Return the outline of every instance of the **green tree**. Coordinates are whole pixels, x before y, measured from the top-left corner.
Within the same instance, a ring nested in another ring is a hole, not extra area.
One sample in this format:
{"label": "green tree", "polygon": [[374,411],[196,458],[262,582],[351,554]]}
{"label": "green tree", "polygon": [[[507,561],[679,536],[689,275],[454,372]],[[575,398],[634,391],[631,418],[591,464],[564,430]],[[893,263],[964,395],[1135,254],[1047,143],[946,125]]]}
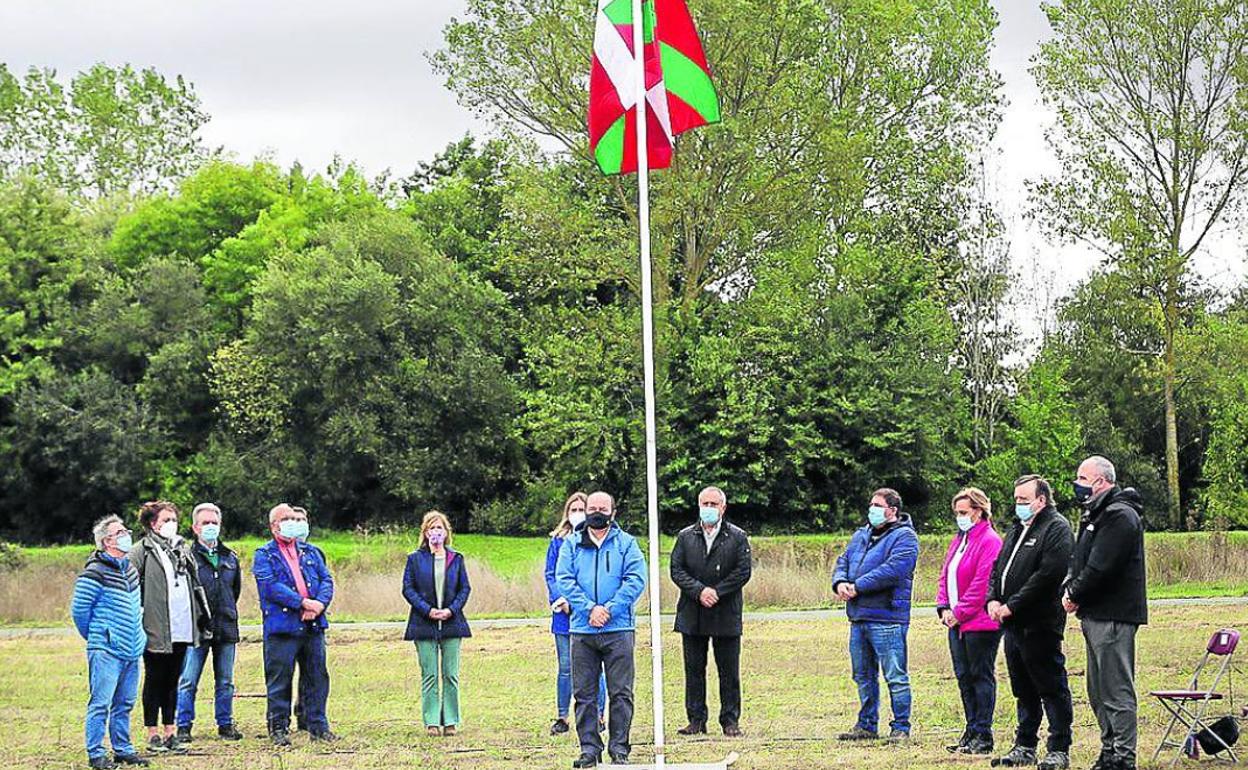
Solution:
{"label": "green tree", "polygon": [[179,76],[171,82],[154,69],[136,70],[128,64],[114,68],[100,63],[74,76],[67,89],[53,70],[33,68],[20,80],[0,63],[0,177],[30,172],[67,193],[102,197],[117,193],[149,194],[166,188],[192,171],[209,156],[198,133],[208,119],[191,85]]}
{"label": "green tree", "polygon": [[[214,383],[231,431],[229,442],[260,465],[277,463],[294,469],[284,488],[300,491],[336,524],[366,519],[406,519],[420,508],[440,506],[463,521],[470,508],[496,496],[500,484],[514,475],[518,458],[510,424],[514,408],[514,389],[502,367],[506,307],[499,295],[435,252],[415,225],[396,213],[360,216],[322,227],[306,250],[278,252],[256,285],[255,301],[241,345],[214,358]],[[223,452],[211,462],[227,472],[232,464]]]}
{"label": "green tree", "polygon": [[1032,71],[1047,103],[1057,112],[1057,128],[1049,135],[1061,166],[1061,175],[1036,184],[1033,195],[1039,215],[1054,234],[1098,247],[1133,282],[1146,290],[1158,309],[1169,523],[1182,527],[1178,386],[1182,375],[1177,353],[1181,336],[1193,325],[1192,286],[1198,279],[1191,265],[1214,229],[1248,207],[1248,4],[1248,0],[1062,0],[1043,5],[1055,35],[1042,46]]}

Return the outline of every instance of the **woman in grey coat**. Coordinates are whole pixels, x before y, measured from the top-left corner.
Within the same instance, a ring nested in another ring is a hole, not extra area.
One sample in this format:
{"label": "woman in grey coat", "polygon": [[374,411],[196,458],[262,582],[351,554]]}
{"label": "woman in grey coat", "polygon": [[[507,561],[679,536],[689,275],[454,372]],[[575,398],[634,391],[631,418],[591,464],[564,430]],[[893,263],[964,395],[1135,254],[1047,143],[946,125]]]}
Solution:
{"label": "woman in grey coat", "polygon": [[143,608],[143,625],[148,639],[144,654],[143,709],[149,749],[154,752],[185,751],[175,738],[177,685],[188,647],[197,646],[211,636],[200,629],[207,628],[196,571],[184,542],[177,532],[178,508],[172,503],[160,500],[144,503],[139,512],[139,521],[145,535],[136,548],[138,554],[134,561],[139,574]]}

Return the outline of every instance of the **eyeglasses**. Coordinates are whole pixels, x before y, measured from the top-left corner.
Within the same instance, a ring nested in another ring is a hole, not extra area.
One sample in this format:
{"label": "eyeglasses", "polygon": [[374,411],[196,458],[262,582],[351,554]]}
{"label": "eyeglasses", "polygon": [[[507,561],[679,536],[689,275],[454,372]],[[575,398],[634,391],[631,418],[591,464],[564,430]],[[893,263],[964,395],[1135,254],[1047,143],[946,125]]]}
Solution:
{"label": "eyeglasses", "polygon": [[122,529],[116,530],[109,533],[107,537],[115,537],[123,535],[127,535],[132,534],[130,530],[123,528]]}

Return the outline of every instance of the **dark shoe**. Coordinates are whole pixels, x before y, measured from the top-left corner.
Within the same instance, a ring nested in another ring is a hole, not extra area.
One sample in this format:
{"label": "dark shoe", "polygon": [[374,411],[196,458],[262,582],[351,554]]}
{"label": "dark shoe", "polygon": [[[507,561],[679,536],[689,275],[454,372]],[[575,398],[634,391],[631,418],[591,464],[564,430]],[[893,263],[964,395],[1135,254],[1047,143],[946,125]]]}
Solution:
{"label": "dark shoe", "polygon": [[899,729],[892,729],[887,739],[888,743],[893,744],[898,744],[907,743],[910,738],[909,732]]}
{"label": "dark shoe", "polygon": [[151,753],[165,753],[168,751],[164,739],[160,736],[151,736],[148,741],[148,748]]}
{"label": "dark shoe", "polygon": [[723,726],[723,734],[727,737],[743,737],[743,733],[737,724],[729,724]]}
{"label": "dark shoe", "polygon": [[1068,753],[1063,751],[1049,751],[1043,759],[1038,764],[1039,770],[1067,770],[1070,766],[1070,762]]}
{"label": "dark shoe", "polygon": [[218,727],[218,736],[224,740],[235,741],[242,740],[245,736],[232,724],[221,726]]}
{"label": "dark shoe", "polygon": [[339,736],[329,730],[318,732],[311,732],[310,737],[313,742],[335,742],[339,740]]}
{"label": "dark shoe", "polygon": [[579,758],[572,763],[572,767],[576,769],[587,768],[595,768],[598,764],[598,757],[586,753],[582,753]]}
{"label": "dark shoe", "polygon": [[564,718],[559,718],[554,721],[550,729],[550,736],[559,735],[568,733],[570,729],[568,721]]}
{"label": "dark shoe", "polygon": [[175,737],[179,743],[189,744],[193,742],[193,740],[190,725],[184,727],[180,726],[177,729]]}
{"label": "dark shoe", "polygon": [[125,765],[145,767],[150,765],[150,761],[136,754],[114,754],[114,762],[118,765]]}
{"label": "dark shoe", "polygon": [[1003,756],[992,759],[990,764],[994,767],[1013,767],[1032,766],[1037,764],[1036,749],[1015,745],[1008,753]]}
{"label": "dark shoe", "polygon": [[626,765],[630,762],[628,756],[623,754],[611,754],[610,756],[612,765]]}
{"label": "dark shoe", "polygon": [[976,735],[971,738],[967,745],[962,748],[958,753],[970,755],[991,755],[994,750],[994,741],[990,736],[980,735]]}
{"label": "dark shoe", "polygon": [[875,740],[879,737],[877,733],[867,730],[860,726],[856,726],[848,732],[838,734],[838,740],[843,741],[860,741]]}
{"label": "dark shoe", "polygon": [[966,753],[966,749],[969,745],[972,738],[972,735],[969,729],[963,732],[957,743],[946,745],[946,750],[951,753]]}
{"label": "dark shoe", "polygon": [[706,722],[690,722],[687,726],[678,730],[678,734],[685,735],[706,734],[707,732]]}
{"label": "dark shoe", "polygon": [[93,770],[115,770],[116,766],[113,761],[106,756],[98,756],[100,757],[89,758],[89,767]]}
{"label": "dark shoe", "polygon": [[273,730],[268,734],[273,745],[278,747],[291,746],[291,741],[287,731],[285,730]]}
{"label": "dark shoe", "polygon": [[443,730],[443,737],[454,737],[457,733],[457,726],[453,725],[446,725]]}
{"label": "dark shoe", "polygon": [[176,736],[170,736],[165,739],[164,744],[168,752],[178,754],[184,754],[189,750],[178,740]]}

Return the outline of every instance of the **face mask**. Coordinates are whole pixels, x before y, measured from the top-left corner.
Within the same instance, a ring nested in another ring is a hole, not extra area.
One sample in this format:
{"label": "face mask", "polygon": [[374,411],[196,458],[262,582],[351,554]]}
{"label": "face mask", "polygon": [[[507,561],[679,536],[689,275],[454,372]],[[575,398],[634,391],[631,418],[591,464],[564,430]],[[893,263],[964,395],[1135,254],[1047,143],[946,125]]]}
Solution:
{"label": "face mask", "polygon": [[573,512],[569,514],[568,519],[569,525],[574,529],[579,528],[586,520],[586,514],[583,512]]}
{"label": "face mask", "polygon": [[168,540],[173,540],[177,535],[177,526],[176,521],[170,520],[161,525],[158,530],[158,534],[162,537]]}
{"label": "face mask", "polygon": [[1016,514],[1020,521],[1025,523],[1031,519],[1035,514],[1030,504],[1016,504]]}
{"label": "face mask", "polygon": [[211,543],[217,542],[220,534],[220,526],[216,524],[206,524],[201,527],[200,537],[204,542]]}
{"label": "face mask", "polygon": [[868,513],[868,520],[872,527],[879,527],[885,523],[886,519],[886,515],[885,508],[877,506],[870,506]]}
{"label": "face mask", "polygon": [[115,543],[116,550],[126,553],[131,551],[133,544],[132,536],[129,534],[123,534],[125,535],[118,536]]}
{"label": "face mask", "polygon": [[427,534],[428,541],[431,546],[438,547],[442,546],[446,539],[446,532],[439,530],[430,530]]}
{"label": "face mask", "polygon": [[1093,491],[1093,487],[1074,482],[1073,485],[1073,491],[1075,500],[1081,504],[1085,503],[1092,497]]}
{"label": "face mask", "polygon": [[279,531],[282,537],[291,540],[306,538],[309,531],[309,527],[307,521],[289,520],[284,520],[279,525]]}
{"label": "face mask", "polygon": [[707,526],[714,526],[719,520],[719,512],[718,508],[712,507],[701,507],[699,511],[700,521]]}
{"label": "face mask", "polygon": [[608,513],[596,512],[587,514],[586,521],[589,528],[598,530],[605,529],[610,525],[611,518]]}
{"label": "face mask", "polygon": [[966,515],[958,515],[956,518],[958,529],[963,532],[967,532],[972,528],[973,524],[971,517]]}

